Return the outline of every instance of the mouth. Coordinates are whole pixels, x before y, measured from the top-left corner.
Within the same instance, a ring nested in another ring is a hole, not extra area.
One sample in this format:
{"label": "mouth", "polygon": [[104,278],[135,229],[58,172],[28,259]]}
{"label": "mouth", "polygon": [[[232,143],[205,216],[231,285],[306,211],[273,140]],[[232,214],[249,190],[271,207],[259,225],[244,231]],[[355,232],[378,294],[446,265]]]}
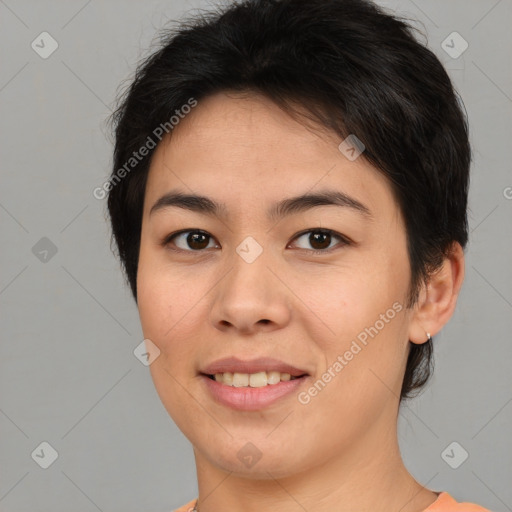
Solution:
{"label": "mouth", "polygon": [[215,381],[228,386],[239,387],[263,387],[301,378],[305,376],[309,375],[307,371],[296,367],[281,360],[265,357],[249,360],[243,360],[236,357],[227,357],[229,358],[220,359],[206,366],[201,372],[201,374]]}
{"label": "mouth", "polygon": [[304,370],[279,360],[268,358],[245,360],[231,357],[219,360],[203,368],[199,374],[204,384],[206,393],[217,403],[239,411],[257,411],[269,406],[279,400],[289,397],[308,381],[310,374]]}

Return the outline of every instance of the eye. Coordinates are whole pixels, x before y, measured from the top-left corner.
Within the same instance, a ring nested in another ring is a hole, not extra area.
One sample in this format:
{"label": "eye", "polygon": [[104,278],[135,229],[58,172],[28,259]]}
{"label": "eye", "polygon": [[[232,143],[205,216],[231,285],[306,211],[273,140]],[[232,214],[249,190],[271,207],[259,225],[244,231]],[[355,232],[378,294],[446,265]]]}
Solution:
{"label": "eye", "polygon": [[350,240],[344,236],[331,230],[325,229],[313,229],[302,233],[295,237],[294,240],[303,240],[306,244],[310,244],[313,248],[312,250],[306,247],[299,247],[299,249],[307,250],[315,254],[319,254],[329,252],[333,247],[331,243],[333,239],[337,239],[341,241],[341,246],[348,245],[350,244]]}
{"label": "eye", "polygon": [[207,249],[209,244],[208,242],[214,238],[204,231],[198,230],[186,230],[169,235],[163,240],[162,245],[167,246],[171,244],[176,246],[179,250],[191,252],[198,252],[204,249]]}

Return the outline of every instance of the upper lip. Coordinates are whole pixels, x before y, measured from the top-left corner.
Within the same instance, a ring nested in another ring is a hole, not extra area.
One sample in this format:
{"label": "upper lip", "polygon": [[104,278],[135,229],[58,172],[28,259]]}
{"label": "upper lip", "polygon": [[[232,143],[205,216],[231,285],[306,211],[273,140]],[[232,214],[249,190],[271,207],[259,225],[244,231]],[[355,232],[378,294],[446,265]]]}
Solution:
{"label": "upper lip", "polygon": [[264,357],[248,360],[242,360],[236,357],[229,357],[217,360],[202,369],[201,373],[208,375],[213,375],[227,372],[234,373],[246,373],[251,374],[266,371],[278,371],[282,373],[287,373],[296,377],[308,374],[307,371],[303,370],[277,359]]}

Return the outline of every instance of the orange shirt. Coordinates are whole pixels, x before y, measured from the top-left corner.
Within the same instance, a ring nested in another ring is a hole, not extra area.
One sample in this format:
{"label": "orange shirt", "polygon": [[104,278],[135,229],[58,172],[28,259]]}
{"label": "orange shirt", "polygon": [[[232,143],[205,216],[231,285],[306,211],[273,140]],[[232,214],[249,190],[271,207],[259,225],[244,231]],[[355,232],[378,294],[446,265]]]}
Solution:
{"label": "orange shirt", "polygon": [[[458,502],[449,494],[443,491],[439,493],[437,500],[430,505],[424,512],[490,512],[489,510],[472,503],[462,502]],[[192,512],[193,509],[196,502],[196,498],[188,503],[172,512]]]}
{"label": "orange shirt", "polygon": [[424,512],[490,512],[489,510],[475,504],[466,502],[458,502],[450,495],[446,492],[440,492],[440,493],[436,501],[433,502]]}
{"label": "orange shirt", "polygon": [[173,511],[174,512],[192,512],[193,509],[196,502],[196,499],[193,500],[179,508]]}

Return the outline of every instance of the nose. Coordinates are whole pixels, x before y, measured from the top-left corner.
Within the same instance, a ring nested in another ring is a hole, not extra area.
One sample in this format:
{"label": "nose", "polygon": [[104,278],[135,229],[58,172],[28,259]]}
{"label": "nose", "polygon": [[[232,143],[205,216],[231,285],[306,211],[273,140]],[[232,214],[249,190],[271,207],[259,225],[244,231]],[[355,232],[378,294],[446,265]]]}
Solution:
{"label": "nose", "polygon": [[264,252],[256,260],[249,263],[236,253],[230,261],[231,268],[224,277],[213,290],[213,300],[210,318],[213,325],[216,329],[226,332],[232,331],[242,334],[252,334],[259,331],[268,332],[285,327],[289,323],[291,315],[291,303],[290,292],[279,277],[275,267]]}

